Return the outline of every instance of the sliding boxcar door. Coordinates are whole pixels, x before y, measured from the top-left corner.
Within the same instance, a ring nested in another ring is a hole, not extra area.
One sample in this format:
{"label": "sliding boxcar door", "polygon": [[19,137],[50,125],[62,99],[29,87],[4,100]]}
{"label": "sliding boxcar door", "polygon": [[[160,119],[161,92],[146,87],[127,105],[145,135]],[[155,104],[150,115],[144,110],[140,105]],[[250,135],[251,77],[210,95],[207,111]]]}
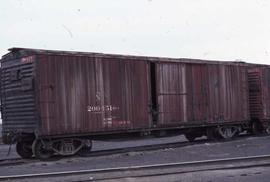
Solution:
{"label": "sliding boxcar door", "polygon": [[187,85],[186,70],[186,65],[177,63],[157,63],[156,66],[156,76],[157,100],[158,122],[158,126],[165,125],[176,125],[180,123],[187,122],[187,90],[186,83]]}

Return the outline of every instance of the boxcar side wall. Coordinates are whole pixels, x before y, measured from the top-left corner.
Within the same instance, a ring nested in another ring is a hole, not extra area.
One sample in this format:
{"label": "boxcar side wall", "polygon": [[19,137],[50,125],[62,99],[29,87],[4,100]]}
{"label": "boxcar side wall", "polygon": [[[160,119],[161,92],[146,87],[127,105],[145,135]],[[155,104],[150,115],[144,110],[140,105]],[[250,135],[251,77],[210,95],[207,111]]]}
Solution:
{"label": "boxcar side wall", "polygon": [[149,117],[149,105],[150,101],[148,85],[149,80],[148,65],[147,61],[122,60],[110,58],[100,58],[82,56],[54,55],[40,55],[38,68],[39,76],[39,99],[41,123],[40,135],[58,135],[91,133],[100,132],[115,131],[150,128],[151,124]]}
{"label": "boxcar side wall", "polygon": [[245,122],[249,121],[250,117],[248,105],[248,95],[247,72],[245,67],[241,66],[217,64],[200,64],[178,63],[173,63],[159,62],[156,67],[157,71],[157,92],[158,114],[159,112],[158,122],[160,126],[187,124],[203,124],[237,122]]}

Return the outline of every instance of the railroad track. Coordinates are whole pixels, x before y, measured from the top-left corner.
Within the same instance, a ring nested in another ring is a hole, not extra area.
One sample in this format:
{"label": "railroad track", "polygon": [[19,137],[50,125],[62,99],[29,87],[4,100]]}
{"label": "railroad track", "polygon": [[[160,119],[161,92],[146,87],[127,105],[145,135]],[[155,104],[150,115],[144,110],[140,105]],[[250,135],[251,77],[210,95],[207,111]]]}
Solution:
{"label": "railroad track", "polygon": [[152,176],[157,176],[164,175],[185,173],[207,171],[219,170],[247,168],[265,166],[270,166],[270,155],[262,155],[258,156],[240,157],[234,158],[216,159],[210,160],[194,161],[188,162],[170,163],[149,165],[137,166],[133,166],[112,168],[94,169],[90,169],[74,171],[61,171],[49,173],[37,173],[20,175],[4,176],[0,176],[0,180],[21,180],[34,181],[38,179],[45,179],[49,181],[53,178],[56,180],[66,180],[72,178],[72,181],[77,178],[77,181],[89,181],[118,180],[128,178],[144,178]]}
{"label": "railroad track", "polygon": [[[189,141],[181,142],[177,142],[161,144],[156,144],[139,146],[123,148],[110,149],[93,151],[89,153],[79,156],[82,157],[90,157],[107,156],[117,154],[122,154],[132,152],[140,152],[158,150],[162,149],[175,148],[183,147],[206,143],[207,142],[212,143],[221,142],[219,141],[210,141],[206,139],[201,139],[193,142],[187,142]],[[35,159],[29,159],[15,158],[11,158],[9,159],[0,159],[0,167],[3,166],[19,165],[29,163],[39,162],[41,160]],[[59,156],[55,156],[48,160],[52,161],[56,161],[64,158],[66,158],[64,159],[73,158],[79,155],[74,155],[76,156],[69,156],[65,157]],[[244,134],[246,135],[241,135],[240,137],[233,139],[236,140],[240,140],[244,138],[246,138],[250,136],[252,136],[248,134]],[[230,141],[234,141],[232,140],[227,140]],[[224,142],[224,141],[225,140],[221,141]]]}
{"label": "railroad track", "polygon": [[[206,139],[203,139],[192,142],[177,142],[161,144],[157,144],[140,146],[133,147],[121,148],[103,150],[93,151],[89,153],[81,155],[81,157],[92,157],[105,156],[110,155],[127,153],[132,152],[139,152],[157,150],[161,149],[174,148],[189,146],[199,144],[205,143],[207,141]],[[0,162],[0,167],[3,166],[17,165],[24,164],[32,162],[38,162],[41,160],[35,159],[28,159],[16,158],[12,158],[10,159],[1,159]],[[64,158],[62,156],[55,156],[48,160],[51,161],[55,161],[59,160]],[[68,157],[64,157],[65,159],[77,157],[75,156],[66,156]]]}

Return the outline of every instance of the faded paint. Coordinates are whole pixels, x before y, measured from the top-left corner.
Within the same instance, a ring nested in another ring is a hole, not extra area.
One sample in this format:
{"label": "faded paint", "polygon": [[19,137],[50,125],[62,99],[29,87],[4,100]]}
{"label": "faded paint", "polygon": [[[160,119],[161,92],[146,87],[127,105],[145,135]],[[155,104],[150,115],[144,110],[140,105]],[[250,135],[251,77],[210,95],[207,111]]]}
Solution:
{"label": "faded paint", "polygon": [[[148,105],[149,101],[148,94],[148,84],[146,78],[148,74],[148,63],[143,61],[138,62],[134,61],[104,58],[69,56],[43,55],[39,57],[39,68],[40,76],[38,81],[40,85],[50,85],[52,89],[48,89],[40,88],[40,106],[42,129],[42,134],[50,135],[55,134],[65,134],[91,132],[107,131],[125,129],[141,129],[150,127],[150,123],[148,119]],[[51,100],[51,102],[43,102],[47,100]]]}
{"label": "faded paint", "polygon": [[175,125],[184,124],[188,121],[189,124],[193,124],[235,122],[249,121],[247,73],[245,66],[230,65],[222,64],[197,64],[183,63],[179,63],[173,63],[159,62],[157,65],[157,88],[159,111],[159,117],[158,121],[159,125]]}

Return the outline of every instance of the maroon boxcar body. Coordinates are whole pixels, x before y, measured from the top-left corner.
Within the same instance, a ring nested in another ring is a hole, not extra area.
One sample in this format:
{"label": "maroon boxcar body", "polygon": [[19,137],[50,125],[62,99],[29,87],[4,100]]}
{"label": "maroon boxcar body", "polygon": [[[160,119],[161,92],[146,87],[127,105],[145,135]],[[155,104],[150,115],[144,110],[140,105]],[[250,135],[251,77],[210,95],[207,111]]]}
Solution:
{"label": "maroon boxcar body", "polygon": [[209,61],[186,59],[175,59],[117,55],[74,52],[53,51],[17,48],[13,48],[1,61],[1,95],[3,126],[3,134],[4,138],[15,133],[35,133],[37,137],[72,136],[109,134],[116,133],[149,132],[158,130],[208,126],[215,126],[233,123],[245,124],[251,119],[248,107],[248,87],[246,66],[240,63]]}

